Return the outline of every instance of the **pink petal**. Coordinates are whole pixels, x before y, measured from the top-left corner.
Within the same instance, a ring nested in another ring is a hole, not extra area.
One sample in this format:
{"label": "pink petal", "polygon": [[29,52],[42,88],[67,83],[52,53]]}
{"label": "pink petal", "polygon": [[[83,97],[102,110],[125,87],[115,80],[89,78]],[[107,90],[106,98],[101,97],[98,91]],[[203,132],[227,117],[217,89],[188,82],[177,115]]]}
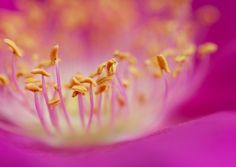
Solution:
{"label": "pink petal", "polygon": [[148,137],[135,141],[119,145],[90,152],[86,152],[78,154],[68,153],[69,154],[61,153],[51,155],[50,153],[32,152],[27,149],[20,149],[14,146],[6,144],[4,141],[1,141],[0,152],[0,158],[1,166],[27,166],[57,165],[60,166],[110,166],[118,167],[131,166],[175,166],[199,166],[203,167],[208,166],[236,166],[236,161],[235,157],[236,153],[236,112],[226,112],[220,112],[194,121],[188,122]]}

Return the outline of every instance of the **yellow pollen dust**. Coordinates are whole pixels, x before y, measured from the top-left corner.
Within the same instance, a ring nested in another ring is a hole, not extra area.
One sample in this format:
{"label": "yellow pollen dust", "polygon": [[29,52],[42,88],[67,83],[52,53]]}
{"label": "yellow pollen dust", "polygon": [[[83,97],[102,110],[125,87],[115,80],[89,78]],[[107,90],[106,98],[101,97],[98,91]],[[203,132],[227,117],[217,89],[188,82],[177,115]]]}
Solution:
{"label": "yellow pollen dust", "polygon": [[13,53],[15,55],[19,57],[22,57],[23,55],[21,49],[15,44],[16,43],[9,39],[4,39],[4,43],[7,44],[7,45]]}

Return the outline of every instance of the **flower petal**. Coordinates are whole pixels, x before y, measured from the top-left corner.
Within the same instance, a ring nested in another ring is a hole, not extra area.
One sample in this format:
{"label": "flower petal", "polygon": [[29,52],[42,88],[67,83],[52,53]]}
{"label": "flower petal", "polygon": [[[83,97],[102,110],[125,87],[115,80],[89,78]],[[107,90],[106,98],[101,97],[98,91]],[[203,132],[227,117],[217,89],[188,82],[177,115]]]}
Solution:
{"label": "flower petal", "polygon": [[20,164],[26,166],[56,165],[61,166],[113,166],[117,167],[122,166],[177,166],[235,166],[236,162],[235,158],[236,152],[236,116],[235,112],[221,112],[193,121],[185,123],[173,128],[146,138],[124,144],[87,153],[73,155],[57,154],[51,155],[48,153],[42,154],[36,153],[32,153],[28,150],[20,150],[9,145],[2,141],[0,146],[1,150],[0,155],[0,161],[3,166],[17,166]]}

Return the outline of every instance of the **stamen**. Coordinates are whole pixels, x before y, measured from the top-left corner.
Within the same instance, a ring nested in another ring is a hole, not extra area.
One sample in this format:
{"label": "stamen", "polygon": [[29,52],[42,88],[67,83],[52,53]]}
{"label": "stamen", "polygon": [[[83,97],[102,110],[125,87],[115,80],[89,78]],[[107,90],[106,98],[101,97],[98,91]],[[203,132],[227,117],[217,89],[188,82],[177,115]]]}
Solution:
{"label": "stamen", "polygon": [[55,45],[51,51],[50,56],[51,64],[54,65],[57,63],[58,59],[58,53],[59,45]]}
{"label": "stamen", "polygon": [[111,85],[111,125],[114,125],[115,117],[115,100],[116,94],[114,88],[114,83],[112,80]]}
{"label": "stamen", "polygon": [[34,93],[35,107],[39,118],[40,122],[44,129],[47,134],[50,134],[50,132],[46,124],[45,120],[43,116],[43,112],[40,106],[40,104],[37,91],[35,92]]}
{"label": "stamen", "polygon": [[57,44],[52,50],[50,56],[51,60],[51,64],[54,65],[55,65],[56,72],[56,76],[58,91],[61,103],[61,107],[62,107],[64,118],[65,116],[66,121],[70,128],[71,128],[71,124],[70,120],[66,107],[63,97],[62,90],[61,80],[59,68],[58,62],[57,57],[58,59],[58,50],[59,46]]}
{"label": "stamen", "polygon": [[30,72],[33,74],[37,75],[38,74],[48,77],[50,76],[50,74],[44,70],[39,68],[35,68],[37,69],[34,69]]}
{"label": "stamen", "polygon": [[104,83],[98,86],[97,90],[96,90],[95,94],[99,94],[104,92],[108,90],[110,86],[111,85],[107,82]]}
{"label": "stamen", "polygon": [[119,59],[120,60],[128,59],[130,55],[127,53],[123,53],[117,50],[116,49],[113,53],[114,57]]}
{"label": "stamen", "polygon": [[48,93],[47,92],[46,83],[44,75],[42,75],[42,87],[44,99],[47,106],[48,111],[49,113],[50,119],[54,127],[57,129],[59,128],[58,120],[56,112],[54,107],[51,106],[54,106],[56,103],[57,105],[60,101],[60,99],[56,100],[58,101],[49,101]]}
{"label": "stamen", "polygon": [[26,83],[25,89],[26,89],[33,92],[41,92],[42,90],[39,86],[33,83],[28,83],[27,85]]}
{"label": "stamen", "polygon": [[19,57],[20,57],[24,56],[22,54],[21,48],[20,50],[16,44],[14,44],[16,43],[9,39],[4,39],[4,43],[6,43],[9,48],[12,52],[13,54]]}
{"label": "stamen", "polygon": [[[54,107],[51,107],[48,95],[47,90],[46,82],[45,80],[45,76],[48,77],[50,76],[50,74],[44,70],[39,68],[38,68],[31,70],[31,73],[37,75],[41,75],[42,77],[42,87],[43,95],[45,102],[46,103],[50,118],[51,121],[54,127],[57,129],[59,128],[58,125],[58,121],[55,109]],[[58,103],[60,101],[59,99]]]}
{"label": "stamen", "polygon": [[98,124],[100,127],[101,123],[101,112],[102,102],[102,98],[103,94],[101,93],[97,95],[98,99],[97,106],[97,116]]}
{"label": "stamen", "polygon": [[6,75],[2,74],[0,74],[0,86],[5,86],[9,84],[9,80]]}
{"label": "stamen", "polygon": [[50,107],[54,107],[58,105],[60,103],[60,99],[58,98],[53,98],[53,99],[48,102],[48,103]]}
{"label": "stamen", "polygon": [[82,94],[78,93],[78,105],[79,113],[81,122],[83,129],[85,126],[85,120],[84,116],[85,112],[83,101],[83,97]]}
{"label": "stamen", "polygon": [[13,54],[12,56],[11,65],[12,70],[11,73],[11,77],[12,81],[15,86],[17,90],[21,95],[23,98],[24,96],[24,95],[21,89],[20,88],[19,84],[18,84],[16,76],[17,76],[16,73],[16,57],[22,57],[22,52],[18,47],[12,40],[8,39],[4,39],[4,43],[7,44],[7,45],[11,50]]}
{"label": "stamen", "polygon": [[158,64],[161,70],[165,71],[166,73],[170,73],[170,69],[168,65],[167,61],[165,57],[161,55],[157,56],[156,56]]}
{"label": "stamen", "polygon": [[200,45],[198,50],[201,57],[205,57],[205,56],[213,53],[217,51],[218,47],[215,43],[208,42]]}
{"label": "stamen", "polygon": [[96,81],[97,85],[102,85],[103,83],[111,81],[113,77],[111,76],[105,76],[107,77],[102,77],[97,79]]}
{"label": "stamen", "polygon": [[176,57],[175,60],[177,63],[183,63],[187,60],[187,56],[183,55],[180,55]]}
{"label": "stamen", "polygon": [[87,129],[91,129],[90,128],[92,122],[94,111],[94,103],[93,90],[93,86],[94,85],[90,84],[90,88],[89,92],[90,98],[90,111],[88,124]]}
{"label": "stamen", "polygon": [[75,85],[72,87],[72,91],[73,90],[78,94],[79,93],[83,95],[86,95],[84,94],[88,91],[86,87],[81,85]]}

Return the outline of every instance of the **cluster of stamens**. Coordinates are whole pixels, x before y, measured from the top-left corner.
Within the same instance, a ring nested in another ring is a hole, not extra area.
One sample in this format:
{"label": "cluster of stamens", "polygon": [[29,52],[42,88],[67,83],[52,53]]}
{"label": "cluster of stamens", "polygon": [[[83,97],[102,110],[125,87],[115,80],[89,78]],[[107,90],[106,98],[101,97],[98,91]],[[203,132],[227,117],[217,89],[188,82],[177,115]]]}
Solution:
{"label": "cluster of stamens", "polygon": [[[132,84],[136,84],[141,77],[145,78],[148,74],[155,79],[163,78],[165,87],[163,98],[167,98],[168,90],[167,91],[168,82],[164,73],[168,74],[172,73],[174,78],[178,76],[182,69],[182,65],[188,59],[189,55],[185,53],[174,58],[178,65],[172,70],[167,60],[169,54],[165,53],[161,55],[153,56],[149,58],[143,63],[145,70],[142,72],[137,64],[137,59],[129,53],[114,51],[112,58],[99,65],[96,70],[86,77],[82,73],[77,73],[73,75],[68,83],[63,84],[60,75],[59,66],[58,45],[54,46],[50,54],[50,60],[45,60],[41,62],[34,68],[30,71],[17,71],[17,58],[22,56],[22,52],[13,41],[6,39],[4,41],[11,50],[13,54],[12,59],[12,66],[10,78],[4,74],[0,74],[0,84],[1,90],[6,89],[10,91],[18,92],[17,96],[21,104],[31,107],[31,102],[25,98],[26,93],[21,87],[18,80],[22,78],[24,79],[25,89],[33,93],[34,97],[34,109],[29,109],[30,113],[38,118],[45,134],[50,135],[58,133],[62,133],[66,126],[72,132],[76,130],[76,126],[73,122],[74,119],[71,115],[71,108],[75,109],[74,105],[77,104],[77,111],[79,117],[77,120],[81,129],[88,133],[95,127],[99,129],[104,122],[104,120],[110,122],[106,125],[114,126],[117,113],[124,113],[129,114],[130,110],[129,106],[133,104],[143,104],[147,95],[138,95],[139,90],[133,89],[131,92],[130,85]],[[207,43],[199,46],[199,55],[203,57],[213,52],[218,48],[214,43]],[[124,68],[125,73],[129,72],[127,77],[120,77],[117,67],[119,63],[125,65]],[[55,69],[55,81],[50,79],[53,75],[47,71]],[[45,113],[45,108],[48,112],[49,120],[48,122]],[[69,102],[76,98],[77,98],[77,103]],[[71,95],[71,97],[67,97],[68,91]],[[42,106],[43,100],[46,108]],[[135,101],[130,104],[130,101]],[[137,95],[138,97],[133,97]]]}

